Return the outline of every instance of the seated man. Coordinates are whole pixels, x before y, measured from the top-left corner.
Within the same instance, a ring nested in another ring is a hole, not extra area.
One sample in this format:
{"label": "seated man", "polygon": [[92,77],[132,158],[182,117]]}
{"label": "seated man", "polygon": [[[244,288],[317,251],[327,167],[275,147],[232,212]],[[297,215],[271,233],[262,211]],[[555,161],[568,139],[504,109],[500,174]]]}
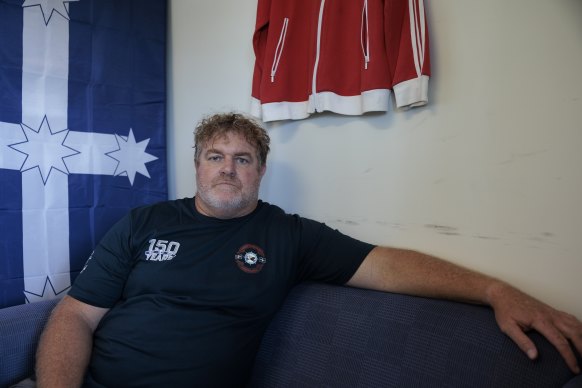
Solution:
{"label": "seated man", "polygon": [[97,246],[69,292],[55,309],[42,336],[37,355],[37,378],[39,387],[112,386],[225,387],[245,385],[263,332],[293,286],[302,281],[311,280],[386,291],[488,304],[494,309],[499,326],[533,360],[538,351],[523,331],[534,328],[555,345],[573,372],[580,373],[574,352],[582,352],[582,323],[573,316],[557,311],[503,282],[415,251],[370,245],[347,236],[318,222],[286,213],[279,208],[258,199],[259,185],[265,173],[270,140],[266,131],[254,121],[237,114],[216,114],[203,120],[195,130],[195,159],[197,190],[195,197],[170,201],[135,209],[113,227]]}

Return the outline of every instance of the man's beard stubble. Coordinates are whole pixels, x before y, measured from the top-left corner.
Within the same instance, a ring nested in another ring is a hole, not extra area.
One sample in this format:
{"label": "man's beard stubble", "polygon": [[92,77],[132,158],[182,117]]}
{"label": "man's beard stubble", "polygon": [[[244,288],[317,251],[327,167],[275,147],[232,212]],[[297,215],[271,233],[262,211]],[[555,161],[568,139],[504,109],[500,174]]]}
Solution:
{"label": "man's beard stubble", "polygon": [[[201,185],[197,181],[197,191],[196,195],[200,197],[201,200],[209,206],[222,212],[230,212],[235,213],[250,206],[258,201],[259,183],[256,184],[253,190],[246,192],[240,188],[236,194],[237,195],[230,195],[227,199],[213,193],[213,191],[220,182],[228,183],[230,179],[222,177],[217,182],[213,182],[210,186],[206,185]],[[240,182],[236,181],[237,187],[241,187]]]}

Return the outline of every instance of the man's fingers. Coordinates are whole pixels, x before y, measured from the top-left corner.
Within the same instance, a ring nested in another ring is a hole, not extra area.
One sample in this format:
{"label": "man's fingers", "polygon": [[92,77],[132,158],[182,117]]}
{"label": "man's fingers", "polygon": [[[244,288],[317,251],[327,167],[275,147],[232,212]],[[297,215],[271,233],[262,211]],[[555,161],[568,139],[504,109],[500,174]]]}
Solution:
{"label": "man's fingers", "polygon": [[[544,329],[540,328],[534,328],[539,332],[556,348],[565,361],[571,371],[577,374],[581,373],[578,365],[577,360],[567,339],[556,330],[548,329],[546,326]],[[527,336],[519,326],[515,325],[505,329],[505,332],[518,346],[532,361],[539,355],[537,349],[532,340]]]}
{"label": "man's fingers", "polygon": [[578,365],[577,360],[568,341],[563,336],[562,339],[555,341],[549,340],[557,348],[559,352],[565,360],[569,368],[576,374],[581,373]]}
{"label": "man's fingers", "polygon": [[[564,359],[571,370],[576,374],[580,373],[580,369],[575,355],[568,339],[554,326],[546,323],[547,324],[534,325],[534,329],[541,333],[542,335],[546,337],[549,342],[552,343]],[[574,346],[578,346],[577,344]]]}
{"label": "man's fingers", "polygon": [[572,315],[564,313],[564,319],[558,323],[558,328],[569,340],[578,353],[582,356],[582,330],[580,327],[580,323],[576,317]]}
{"label": "man's fingers", "polygon": [[506,327],[504,331],[518,346],[531,360],[537,359],[538,352],[536,347],[532,340],[526,335],[520,327],[516,325],[509,326],[511,327]]}

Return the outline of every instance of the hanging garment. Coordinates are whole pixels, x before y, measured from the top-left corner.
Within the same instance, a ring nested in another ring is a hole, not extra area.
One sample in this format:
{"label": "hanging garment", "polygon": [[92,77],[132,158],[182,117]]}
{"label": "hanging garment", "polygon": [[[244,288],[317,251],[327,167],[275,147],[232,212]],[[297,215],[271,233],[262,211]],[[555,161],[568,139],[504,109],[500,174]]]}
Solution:
{"label": "hanging garment", "polygon": [[251,113],[266,122],[275,120],[302,119],[315,112],[329,111],[349,115],[358,115],[372,111],[387,111],[390,105],[390,96],[393,91],[397,108],[408,108],[426,104],[430,69],[428,32],[423,0],[258,0],[256,25],[253,37],[253,45],[256,57],[252,85]]}

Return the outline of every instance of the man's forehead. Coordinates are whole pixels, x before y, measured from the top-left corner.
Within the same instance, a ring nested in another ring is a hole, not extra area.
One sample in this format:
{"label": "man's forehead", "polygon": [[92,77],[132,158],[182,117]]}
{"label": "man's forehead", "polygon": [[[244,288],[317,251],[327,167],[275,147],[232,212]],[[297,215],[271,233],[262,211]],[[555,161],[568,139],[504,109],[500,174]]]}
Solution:
{"label": "man's forehead", "polygon": [[255,148],[243,135],[237,132],[231,131],[217,134],[208,139],[203,145],[203,149],[207,151],[219,148],[221,144],[227,146],[231,146],[241,150],[242,151],[254,152]]}

